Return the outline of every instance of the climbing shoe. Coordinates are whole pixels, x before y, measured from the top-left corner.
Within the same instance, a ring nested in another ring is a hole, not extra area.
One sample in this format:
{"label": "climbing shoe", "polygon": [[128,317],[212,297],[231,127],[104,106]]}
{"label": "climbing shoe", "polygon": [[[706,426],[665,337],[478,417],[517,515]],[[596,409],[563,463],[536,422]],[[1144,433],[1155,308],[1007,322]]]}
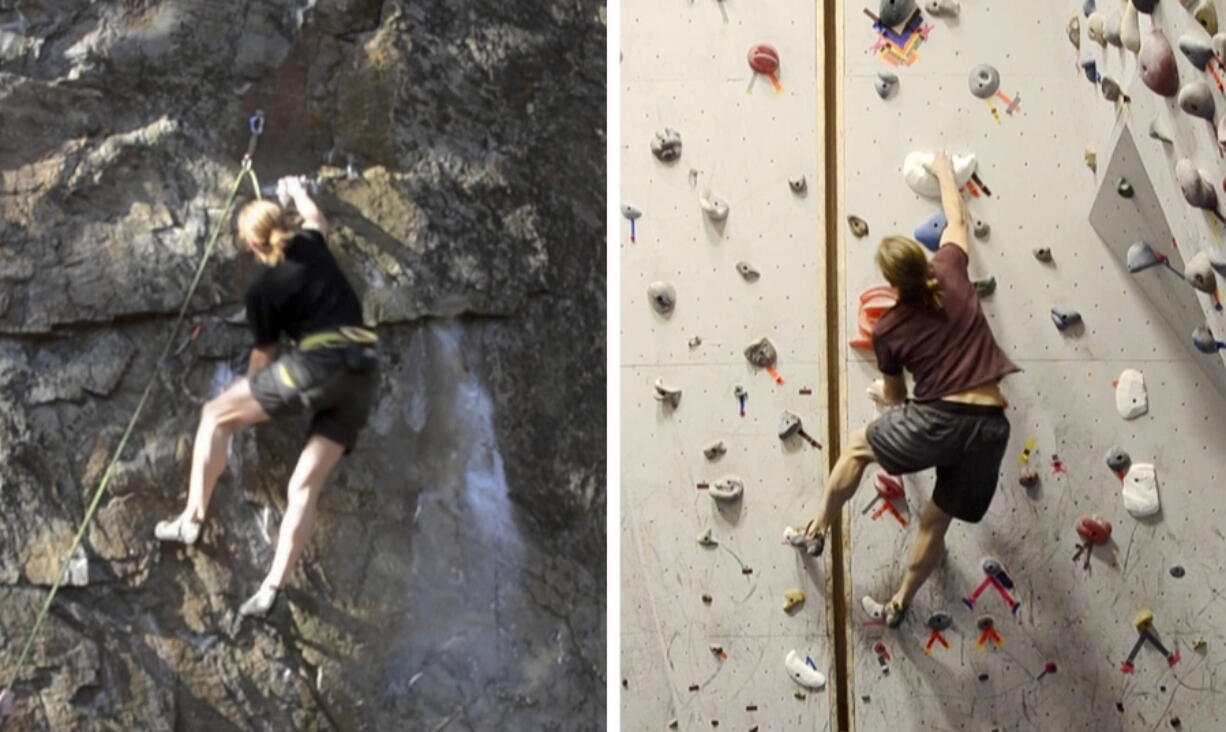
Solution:
{"label": "climbing shoe", "polygon": [[268,584],[264,584],[246,601],[240,606],[239,613],[243,616],[255,616],[260,617],[265,615],[270,611],[278,596],[278,588]]}
{"label": "climbing shoe", "polygon": [[158,540],[180,542],[186,545],[191,545],[195,543],[200,535],[202,524],[192,519],[182,515],[172,520],[158,522],[155,527],[155,535]]}
{"label": "climbing shoe", "polygon": [[888,628],[897,628],[901,623],[905,615],[906,609],[892,600],[885,604],[879,603],[870,596],[865,595],[862,599],[862,606],[866,613],[875,620],[884,621]]}

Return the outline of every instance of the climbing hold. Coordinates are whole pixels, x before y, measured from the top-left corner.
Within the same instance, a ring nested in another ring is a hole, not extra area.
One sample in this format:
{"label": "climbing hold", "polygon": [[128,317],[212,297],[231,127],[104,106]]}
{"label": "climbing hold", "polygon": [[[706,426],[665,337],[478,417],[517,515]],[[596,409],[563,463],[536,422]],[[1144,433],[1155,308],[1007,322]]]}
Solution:
{"label": "climbing hold", "polygon": [[928,617],[926,624],[931,630],[942,631],[949,629],[952,625],[952,616],[944,612],[935,612]]}
{"label": "climbing hold", "polygon": [[802,175],[796,178],[791,178],[787,181],[792,192],[798,195],[805,193],[807,186],[806,176]]}
{"label": "climbing hold", "polygon": [[1202,250],[1188,260],[1185,266],[1185,276],[1188,283],[1196,289],[1211,295],[1215,294],[1217,289],[1216,281],[1207,251]]}
{"label": "climbing hold", "polygon": [[642,216],[642,211],[636,207],[630,204],[623,204],[621,211],[623,216],[629,220],[634,221]]}
{"label": "climbing hold", "polygon": [[1220,350],[1226,350],[1226,342],[1218,341],[1210,329],[1206,326],[1202,325],[1194,329],[1192,337],[1193,342],[1197,349],[1206,354],[1215,354]]}
{"label": "climbing hold", "polygon": [[861,218],[854,215],[849,215],[847,219],[850,230],[856,238],[863,238],[869,234],[869,225]]}
{"label": "climbing hold", "polygon": [[1218,32],[1218,17],[1215,4],[1212,0],[1202,0],[1200,6],[1194,11],[1193,16],[1202,27],[1212,36]]}
{"label": "climbing hold", "polygon": [[[825,686],[826,680],[825,676],[816,670],[808,659],[802,657],[794,650],[790,650],[785,659],[785,667],[793,680],[804,687],[814,690],[820,690]],[[889,0],[883,0],[883,4]]]}
{"label": "climbing hold", "polygon": [[804,430],[802,421],[800,417],[794,413],[784,409],[780,419],[778,430],[778,437],[782,440],[787,440],[794,436],[799,435],[814,447],[820,449],[821,445]]}
{"label": "climbing hold", "polygon": [[1141,37],[1139,27],[1139,20],[1137,10],[1133,3],[1126,3],[1120,25],[1120,37],[1123,47],[1134,54],[1139,52],[1141,45]]}
{"label": "climbing hold", "polygon": [[1167,124],[1164,120],[1156,118],[1150,124],[1148,132],[1151,138],[1170,144],[1174,142]]}
{"label": "climbing hold", "polygon": [[1113,471],[1119,473],[1125,473],[1131,465],[1131,459],[1128,453],[1121,448],[1117,447],[1113,447],[1106,455],[1106,465]]}
{"label": "climbing hold", "polygon": [[1097,515],[1083,515],[1076,523],[1076,530],[1083,540],[1093,545],[1100,546],[1104,544],[1109,540],[1112,533],[1112,524],[1106,519]]}
{"label": "climbing hold", "polygon": [[1069,40],[1076,49],[1080,50],[1081,44],[1081,28],[1080,19],[1075,11],[1070,16],[1066,26],[1066,30]]}
{"label": "climbing hold", "polygon": [[1095,42],[1103,46],[1106,46],[1105,29],[1105,16],[1100,12],[1095,11],[1089,15],[1087,27],[1087,36]]}
{"label": "climbing hold", "polygon": [[784,597],[783,612],[789,613],[800,605],[805,601],[805,594],[800,588],[791,588],[784,591]]}
{"label": "climbing hold", "polygon": [[904,22],[909,16],[911,12],[912,6],[911,0],[881,0],[878,15],[881,25],[892,28]]}
{"label": "climbing hold", "polygon": [[729,475],[721,478],[708,488],[708,492],[714,500],[724,502],[729,502],[737,500],[743,495],[744,485],[743,480],[737,477]]}
{"label": "climbing hold", "polygon": [[1158,512],[1160,508],[1160,503],[1155,468],[1153,464],[1145,463],[1132,464],[1125,478],[1122,490],[1122,497],[1125,509],[1134,517],[1143,517],[1152,515]]}
{"label": "climbing hold", "polygon": [[877,74],[874,84],[876,91],[880,98],[887,99],[892,93],[899,83],[899,79],[897,75],[891,72],[886,71],[882,71]]}
{"label": "climbing hold", "polygon": [[760,74],[767,75],[777,93],[782,93],[782,88],[777,75],[780,63],[779,54],[775,48],[766,44],[758,44],[751,47],[747,54],[747,61],[754,74],[750,83],[750,89],[752,89],[753,80]]}
{"label": "climbing hold", "polygon": [[708,190],[703,193],[699,198],[700,206],[708,218],[713,221],[719,222],[725,220],[729,213],[729,207],[727,203],[715,196]]}
{"label": "climbing hold", "polygon": [[1039,474],[1037,470],[1030,466],[1024,466],[1019,471],[1019,483],[1024,487],[1029,489],[1037,486],[1039,482]]}
{"label": "climbing hold", "polygon": [[990,616],[983,616],[976,621],[976,626],[980,631],[985,631],[995,627],[994,618]]}
{"label": "climbing hold", "polygon": [[762,368],[768,368],[773,366],[777,360],[777,351],[768,338],[765,337],[751,344],[744,349],[744,354],[747,359],[753,365]]}
{"label": "climbing hold", "polygon": [[1170,575],[1175,578],[1182,578],[1185,576],[1186,572],[1184,567],[1180,565],[1173,565],[1169,570]]}
{"label": "climbing hold", "polygon": [[1144,631],[1151,627],[1154,619],[1154,615],[1153,612],[1146,609],[1141,609],[1134,618],[1134,627],[1139,631]]}
{"label": "climbing hold", "polygon": [[1134,198],[1135,190],[1129,181],[1125,177],[1120,177],[1117,184],[1117,193],[1122,197],[1128,199]]}
{"label": "climbing hold", "polygon": [[1120,36],[1122,19],[1120,11],[1114,11],[1107,16],[1104,28],[1104,37],[1107,43],[1116,47],[1122,47],[1122,41]]}
{"label": "climbing hold", "polygon": [[889,286],[879,285],[867,289],[860,294],[857,321],[857,335],[849,341],[849,345],[854,348],[868,349],[872,347],[872,332],[880,318],[897,303],[897,292]]}
{"label": "climbing hold", "polygon": [[701,534],[697,537],[697,541],[700,545],[708,548],[718,546],[718,541],[712,537],[712,529],[708,528]]}
{"label": "climbing hold", "polygon": [[1182,87],[1178,93],[1178,103],[1181,109],[1190,115],[1204,119],[1212,122],[1215,112],[1215,103],[1209,85],[1201,80],[1193,80]]}
{"label": "climbing hold", "polygon": [[1084,155],[1084,162],[1092,171],[1097,172],[1097,158],[1096,151],[1092,148],[1086,148]]}
{"label": "climbing hold", "polygon": [[1125,369],[1119,377],[1116,383],[1116,407],[1119,414],[1125,419],[1132,419],[1145,414],[1148,410],[1148,404],[1144,378],[1140,371],[1132,369]]}
{"label": "climbing hold", "polygon": [[1131,101],[1129,97],[1123,93],[1119,84],[1109,77],[1104,76],[1101,80],[1101,89],[1104,97],[1109,101],[1114,103],[1121,100],[1125,103],[1129,103]]}
{"label": "climbing hold", "polygon": [[[903,175],[909,187],[919,195],[930,198],[940,198],[939,182],[925,167],[932,163],[934,158],[933,154],[916,151],[909,154],[903,164]],[[953,156],[953,165],[956,184],[961,188],[970,179],[976,168],[976,157],[972,154]]]}
{"label": "climbing hold", "polygon": [[1032,249],[1033,256],[1039,261],[1043,263],[1050,263],[1053,259],[1050,247],[1040,247]]}
{"label": "climbing hold", "polygon": [[689,348],[693,349],[699,347],[702,343],[702,338],[699,336],[694,336],[689,339],[688,344]]}
{"label": "climbing hold", "polygon": [[704,593],[701,597],[702,602],[705,604],[711,604],[713,600],[712,595]]}
{"label": "climbing hold", "polygon": [[1087,18],[1096,10],[1096,4],[1095,0],[1084,0],[1082,7],[1082,11]]}
{"label": "climbing hold", "polygon": [[1058,330],[1063,331],[1083,321],[1079,312],[1073,310],[1069,310],[1058,308],[1051,308],[1051,317]]}
{"label": "climbing hold", "polygon": [[1215,55],[1220,62],[1226,59],[1226,33],[1219,32],[1211,38],[1210,43]]}
{"label": "climbing hold", "polygon": [[1136,242],[1129,246],[1126,256],[1126,266],[1130,273],[1135,274],[1155,266],[1166,264],[1166,258],[1155,251],[1147,242]]}
{"label": "climbing hold", "polygon": [[722,457],[726,454],[727,450],[726,444],[723,440],[719,440],[709,444],[703,448],[703,453],[706,459],[710,461],[715,461]]}
{"label": "climbing hold", "polygon": [[1002,567],[999,561],[990,557],[985,557],[982,561],[982,568],[985,574],[992,576],[1000,575]]}
{"label": "climbing hold", "polygon": [[672,313],[675,308],[676,302],[676,292],[675,288],[670,282],[658,281],[650,284],[647,291],[648,297],[652,306],[659,314],[667,316]]}
{"label": "climbing hold", "polygon": [[971,93],[978,98],[985,99],[992,97],[999,90],[1000,82],[1000,76],[998,70],[990,65],[983,64],[973,67],[969,75],[968,82]]}
{"label": "climbing hold", "polygon": [[991,228],[989,224],[984,219],[975,219],[973,226],[973,232],[975,237],[982,240],[987,239],[990,234]]}
{"label": "climbing hold", "polygon": [[937,16],[958,16],[960,12],[960,4],[954,0],[925,0],[924,8],[930,15]]}
{"label": "climbing hold", "polygon": [[755,282],[760,278],[760,274],[749,262],[741,261],[736,264],[736,268],[739,274],[748,282]]}
{"label": "climbing hold", "polygon": [[1088,80],[1092,83],[1097,85],[1101,77],[1097,71],[1097,65],[1095,60],[1091,58],[1081,61],[1081,66]]}
{"label": "climbing hold", "polygon": [[681,389],[670,388],[665,385],[661,377],[654,382],[654,398],[674,409],[678,408],[682,393]]}
{"label": "climbing hold", "polygon": [[976,291],[978,297],[983,298],[987,298],[992,296],[997,288],[997,283],[994,276],[986,279],[976,280],[971,283]]}
{"label": "climbing hold", "polygon": [[1178,47],[1197,69],[1204,71],[1208,62],[1214,55],[1213,49],[1209,43],[1196,36],[1185,34],[1179,38]]}
{"label": "climbing hold", "polygon": [[1141,13],[1150,14],[1152,13],[1158,0],[1132,0],[1131,4]]}
{"label": "climbing hold", "polygon": [[915,230],[914,234],[915,240],[933,252],[939,251],[941,237],[947,226],[947,218],[942,210],[936,214],[930,219]]}
{"label": "climbing hold", "polygon": [[665,128],[663,132],[657,132],[651,144],[652,153],[657,159],[663,162],[673,162],[680,158],[682,151],[682,142],[680,134],[671,128]]}
{"label": "climbing hold", "polygon": [[1210,211],[1217,215],[1218,201],[1215,189],[1190,160],[1183,158],[1176,165],[1176,178],[1182,192],[1188,204],[1194,207]]}
{"label": "climbing hold", "polygon": [[1156,93],[1168,97],[1176,95],[1179,91],[1179,83],[1177,67],[1172,49],[1161,29],[1155,26],[1144,37],[1138,59],[1141,77],[1146,86]]}

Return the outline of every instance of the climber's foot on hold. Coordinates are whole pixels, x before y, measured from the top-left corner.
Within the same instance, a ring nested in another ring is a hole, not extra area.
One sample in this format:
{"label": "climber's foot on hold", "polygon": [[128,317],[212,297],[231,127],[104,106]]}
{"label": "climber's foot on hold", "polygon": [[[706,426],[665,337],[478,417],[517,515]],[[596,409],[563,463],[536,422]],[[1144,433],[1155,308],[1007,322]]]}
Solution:
{"label": "climber's foot on hold", "polygon": [[243,616],[249,616],[262,617],[270,611],[276,600],[280,589],[270,584],[263,584],[256,593],[243,603],[239,610],[239,614]]}
{"label": "climber's foot on hold", "polygon": [[173,520],[161,521],[155,526],[155,537],[161,541],[178,542],[188,545],[194,544],[200,536],[202,523],[184,515],[181,515]]}
{"label": "climber's foot on hold", "polygon": [[890,628],[897,628],[901,623],[905,615],[906,608],[893,599],[884,604],[878,602],[870,596],[865,595],[862,599],[862,607],[869,616],[875,620],[884,622]]}

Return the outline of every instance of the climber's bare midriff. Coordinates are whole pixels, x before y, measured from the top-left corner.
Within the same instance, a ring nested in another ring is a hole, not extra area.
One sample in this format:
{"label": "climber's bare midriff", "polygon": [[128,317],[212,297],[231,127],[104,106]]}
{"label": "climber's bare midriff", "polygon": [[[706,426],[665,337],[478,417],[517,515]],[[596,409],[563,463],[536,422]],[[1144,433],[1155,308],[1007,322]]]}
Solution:
{"label": "climber's bare midriff", "polygon": [[998,382],[989,382],[952,394],[941,396],[940,400],[965,404],[991,406],[1004,406],[1006,402],[999,389]]}

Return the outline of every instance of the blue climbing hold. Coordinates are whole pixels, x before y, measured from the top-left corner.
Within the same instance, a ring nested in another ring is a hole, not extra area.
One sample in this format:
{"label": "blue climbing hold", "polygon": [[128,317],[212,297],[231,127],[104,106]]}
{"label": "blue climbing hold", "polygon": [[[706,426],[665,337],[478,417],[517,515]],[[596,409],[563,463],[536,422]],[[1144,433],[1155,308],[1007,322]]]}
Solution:
{"label": "blue climbing hold", "polygon": [[1081,66],[1085,73],[1088,80],[1093,84],[1097,86],[1102,78],[1097,71],[1097,65],[1095,60],[1093,58],[1082,61]]}
{"label": "blue climbing hold", "polygon": [[1096,9],[1096,4],[1095,0],[1084,0],[1083,7],[1083,11],[1084,15],[1088,18]]}
{"label": "blue climbing hold", "polygon": [[1199,326],[1193,332],[1193,344],[1202,352],[1208,354],[1215,354],[1220,350],[1226,349],[1226,342],[1218,341],[1212,332],[1205,326]]}
{"label": "blue climbing hold", "polygon": [[934,216],[915,230],[915,239],[924,246],[933,252],[937,252],[939,248],[941,236],[947,225],[947,220],[944,213],[940,212]]}

